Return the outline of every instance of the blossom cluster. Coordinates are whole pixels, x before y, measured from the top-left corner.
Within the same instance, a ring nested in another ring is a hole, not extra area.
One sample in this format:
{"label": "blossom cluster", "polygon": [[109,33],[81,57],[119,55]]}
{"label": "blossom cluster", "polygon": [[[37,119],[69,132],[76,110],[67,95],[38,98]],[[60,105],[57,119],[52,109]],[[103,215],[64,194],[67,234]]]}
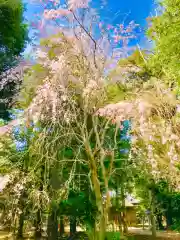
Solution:
{"label": "blossom cluster", "polygon": [[70,11],[66,9],[60,8],[61,9],[57,9],[45,10],[44,13],[44,18],[47,19],[56,19],[63,16],[67,16],[72,13]]}
{"label": "blossom cluster", "polygon": [[[7,109],[8,109],[16,102],[21,86],[25,73],[28,69],[30,66],[30,64],[26,62],[20,62],[19,65],[11,68],[6,71],[1,73],[0,78],[0,104],[2,109],[0,110]],[[0,111],[3,115],[3,110],[2,112]],[[4,131],[6,131],[5,128]],[[1,117],[3,116],[2,114]]]}
{"label": "blossom cluster", "polygon": [[[46,73],[42,84],[36,90],[32,101],[26,113],[31,119],[32,117],[36,123],[39,120],[43,121],[46,120],[52,120],[54,123],[59,121],[62,118],[68,122],[75,118],[77,114],[77,109],[76,107],[77,103],[74,99],[78,98],[85,102],[87,107],[93,109],[100,101],[99,94],[102,98],[103,86],[103,76],[101,79],[103,68],[95,68],[95,65],[92,52],[88,53],[84,47],[89,40],[84,34],[80,33],[78,38],[67,36],[63,33],[55,37],[50,38],[44,46],[36,52],[37,60],[41,65]],[[55,54],[53,58],[49,56],[49,50],[53,49],[54,54]]]}
{"label": "blossom cluster", "polygon": [[74,11],[74,10],[82,8],[88,8],[89,6],[90,0],[68,0],[68,5],[69,9]]}
{"label": "blossom cluster", "polygon": [[[159,82],[157,88],[151,89],[152,95],[148,92],[143,90],[139,93],[138,97],[130,101],[124,101],[114,104],[110,104],[98,110],[97,113],[101,116],[105,116],[109,118],[114,122],[118,123],[127,119],[132,119],[131,132],[132,137],[131,140],[131,151],[137,156],[141,156],[142,160],[141,164],[147,164],[149,169],[151,169],[151,174],[155,176],[155,180],[163,176],[163,175],[172,181],[177,183],[180,180],[177,168],[180,158],[180,150],[179,152],[180,140],[179,121],[178,108],[179,104],[174,94],[170,89],[164,95],[164,90],[168,89]],[[169,175],[171,171],[172,177]]]}

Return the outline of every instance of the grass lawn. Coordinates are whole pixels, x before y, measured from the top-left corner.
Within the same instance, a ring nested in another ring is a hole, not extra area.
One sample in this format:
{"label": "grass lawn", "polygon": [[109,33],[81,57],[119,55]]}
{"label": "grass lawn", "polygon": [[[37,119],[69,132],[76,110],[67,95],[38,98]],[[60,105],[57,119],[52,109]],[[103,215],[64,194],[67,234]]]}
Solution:
{"label": "grass lawn", "polygon": [[107,239],[108,240],[119,240],[120,238],[120,233],[118,232],[108,232],[106,233]]}
{"label": "grass lawn", "polygon": [[[156,240],[151,237],[153,236],[147,235],[143,235],[133,234],[132,236],[124,237],[120,237],[120,233],[118,232],[107,232],[106,234],[107,240]],[[172,235],[174,236],[169,235],[169,236],[165,234],[164,236],[159,236],[155,239],[158,240],[180,240],[180,236],[178,236]],[[13,240],[13,236],[9,236],[12,235],[8,233],[3,231],[0,231],[0,240],[3,239],[3,240],[7,239],[11,240],[11,239]],[[86,234],[84,232],[80,232],[72,239],[75,240],[86,240],[88,239]],[[24,239],[34,239],[34,237],[30,238],[30,236],[24,236]],[[45,239],[47,238],[43,238],[41,239]]]}

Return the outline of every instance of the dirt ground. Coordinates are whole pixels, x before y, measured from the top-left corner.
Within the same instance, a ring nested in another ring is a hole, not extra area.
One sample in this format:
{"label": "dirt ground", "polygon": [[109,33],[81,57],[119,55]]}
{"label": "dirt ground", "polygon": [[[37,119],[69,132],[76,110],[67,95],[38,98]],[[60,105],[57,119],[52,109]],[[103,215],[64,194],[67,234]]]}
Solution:
{"label": "dirt ground", "polygon": [[[154,240],[156,239],[152,238],[151,233],[149,230],[145,230],[134,228],[130,229],[129,228],[128,240]],[[157,231],[157,235],[156,240],[180,240],[180,233],[173,232]],[[0,231],[0,240],[9,240],[13,239],[10,234],[6,232]],[[77,240],[84,239],[79,236],[77,237],[79,238],[75,238],[72,240]],[[24,238],[27,239],[29,238]]]}
{"label": "dirt ground", "polygon": [[[147,230],[138,229],[132,228],[133,229],[129,229],[129,240],[154,240],[151,235],[151,231]],[[173,232],[167,231],[157,231],[157,235],[156,240],[169,240],[167,239],[176,240],[180,240],[180,233]]]}
{"label": "dirt ground", "polygon": [[[152,236],[144,235],[135,235],[128,237],[128,240],[155,240]],[[170,240],[168,239],[175,240],[180,240],[180,237],[175,236],[177,237],[171,236],[163,236],[159,237],[156,237],[156,240]]]}

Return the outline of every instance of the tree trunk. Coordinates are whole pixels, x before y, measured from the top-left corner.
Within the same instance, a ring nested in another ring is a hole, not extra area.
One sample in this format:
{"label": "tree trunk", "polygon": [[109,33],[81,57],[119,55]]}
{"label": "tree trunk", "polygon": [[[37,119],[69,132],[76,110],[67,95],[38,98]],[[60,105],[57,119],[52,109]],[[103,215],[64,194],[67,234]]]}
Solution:
{"label": "tree trunk", "polygon": [[41,225],[41,213],[40,208],[37,212],[37,214],[35,224],[35,239],[40,239],[41,237],[42,230]]}
{"label": "tree trunk", "polygon": [[[35,231],[35,239],[37,239],[41,238],[42,228],[41,213],[42,212],[41,209],[42,208],[38,209],[36,217],[36,221],[34,222],[36,222]],[[44,165],[42,165],[40,175],[40,182],[41,180],[39,188],[40,194],[43,190],[43,188],[44,174],[45,169]],[[42,202],[40,199],[40,206],[42,206]]]}
{"label": "tree trunk", "polygon": [[22,239],[23,237],[23,233],[24,219],[24,213],[23,211],[20,215],[19,219],[19,223],[17,235],[17,239]]}
{"label": "tree trunk", "polygon": [[123,230],[122,217],[120,212],[120,215],[118,217],[118,224],[120,235],[123,236]]}
{"label": "tree trunk", "polygon": [[51,214],[48,217],[48,227],[47,231],[48,235],[48,240],[57,240],[58,238],[58,223],[56,211],[52,210]]}
{"label": "tree trunk", "polygon": [[173,220],[171,214],[171,212],[170,214],[168,210],[166,213],[166,226],[168,230],[172,225],[173,223]]}
{"label": "tree trunk", "polygon": [[156,224],[155,217],[153,213],[151,213],[151,229],[153,238],[157,237],[156,236]]}
{"label": "tree trunk", "polygon": [[91,147],[90,146],[88,142],[86,142],[85,145],[86,152],[88,157],[89,157],[91,174],[91,179],[94,190],[96,201],[96,205],[98,209],[100,216],[100,223],[99,228],[98,240],[104,240],[106,233],[106,227],[107,223],[106,218],[107,220],[107,214],[108,214],[105,209],[106,209],[103,204],[103,197],[101,191],[100,182],[98,178],[98,174],[97,163],[92,153]]}
{"label": "tree trunk", "polygon": [[156,238],[156,226],[155,217],[153,213],[151,213],[151,228],[153,239]]}
{"label": "tree trunk", "polygon": [[58,238],[58,218],[57,214],[59,206],[58,205],[56,201],[58,197],[57,194],[58,191],[60,186],[60,182],[58,174],[59,174],[58,172],[59,166],[59,162],[57,161],[54,165],[50,172],[49,181],[51,188],[51,194],[52,198],[49,215],[48,220],[48,240],[57,240]]}
{"label": "tree trunk", "polygon": [[126,220],[126,212],[125,199],[124,188],[123,183],[121,187],[121,191],[122,205],[122,210],[123,208],[122,214],[122,218],[123,230],[125,234],[128,233],[128,228]]}
{"label": "tree trunk", "polygon": [[118,224],[120,235],[123,236],[122,222],[122,218],[120,210],[120,198],[118,190],[120,186],[119,185],[119,180],[117,177],[116,181],[117,185],[116,183],[116,209],[118,209],[118,212],[116,212],[120,215],[118,215],[118,219],[116,220],[118,220]]}
{"label": "tree trunk", "polygon": [[162,214],[160,213],[158,214],[157,215],[157,221],[159,230],[163,230],[164,228],[162,222]]}
{"label": "tree trunk", "polygon": [[63,236],[64,232],[65,234],[64,224],[64,220],[63,216],[60,216],[60,236]]}
{"label": "tree trunk", "polygon": [[142,218],[143,230],[145,229],[145,218],[144,214]]}
{"label": "tree trunk", "polygon": [[105,214],[106,214],[104,211],[103,201],[101,192],[100,188],[100,184],[98,179],[96,165],[94,161],[93,160],[92,175],[92,181],[94,189],[96,200],[96,204],[98,208],[100,216],[100,223],[99,228],[98,240],[104,240],[105,236],[106,228]]}
{"label": "tree trunk", "polygon": [[149,194],[150,204],[151,202],[150,207],[150,214],[151,226],[152,236],[154,240],[156,237],[156,228],[155,213],[154,215],[155,211],[155,207],[154,204],[155,206],[154,199],[154,195],[152,191],[153,190],[149,190]]}
{"label": "tree trunk", "polygon": [[70,234],[71,236],[75,234],[76,232],[76,217],[72,216],[70,216]]}
{"label": "tree trunk", "polygon": [[100,227],[99,236],[99,240],[104,240],[105,239],[106,231],[106,223],[105,218],[102,214],[100,221]]}

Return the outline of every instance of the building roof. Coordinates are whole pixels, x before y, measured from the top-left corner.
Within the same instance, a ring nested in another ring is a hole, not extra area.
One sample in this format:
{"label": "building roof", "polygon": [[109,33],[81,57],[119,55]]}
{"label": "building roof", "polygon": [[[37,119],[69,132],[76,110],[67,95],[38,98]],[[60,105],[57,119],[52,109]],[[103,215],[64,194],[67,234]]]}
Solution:
{"label": "building roof", "polygon": [[[139,204],[140,202],[141,201],[137,199],[133,196],[129,194],[127,194],[125,201],[125,206],[128,207],[133,207]],[[113,190],[108,193],[110,193],[110,197],[115,197],[116,196],[116,192]]]}
{"label": "building roof", "polygon": [[125,199],[125,206],[128,207],[134,207],[134,205],[127,199]]}

